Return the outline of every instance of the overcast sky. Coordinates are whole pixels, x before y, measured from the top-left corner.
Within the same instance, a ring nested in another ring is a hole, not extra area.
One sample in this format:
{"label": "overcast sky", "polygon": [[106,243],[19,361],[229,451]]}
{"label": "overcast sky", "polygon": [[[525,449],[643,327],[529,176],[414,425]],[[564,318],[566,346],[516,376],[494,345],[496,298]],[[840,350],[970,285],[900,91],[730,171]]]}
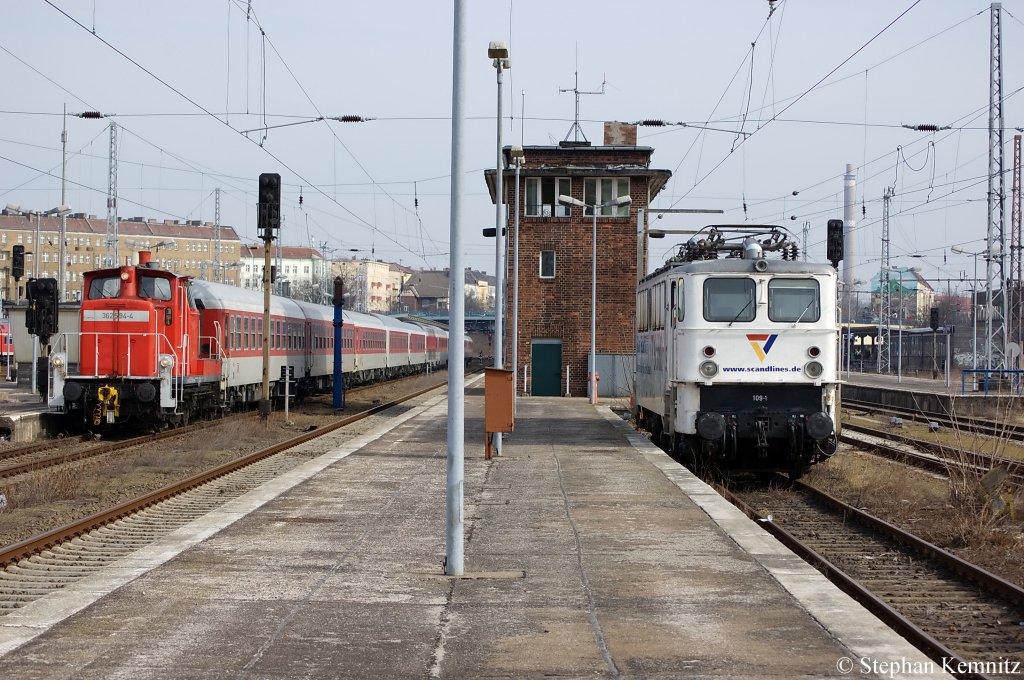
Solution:
{"label": "overcast sky", "polygon": [[[466,264],[493,273],[494,242],[479,235],[495,219],[482,174],[495,160],[497,79],[486,53],[489,40],[506,40],[513,63],[505,78],[505,144],[554,145],[569,135],[574,113],[574,71],[579,71],[579,89],[605,93],[580,96],[581,129],[591,142],[602,143],[602,121],[659,119],[684,125],[640,128],[639,143],[654,148],[653,166],[674,172],[653,207],[722,208],[724,216],[668,216],[653,226],[687,229],[709,223],[784,223],[798,235],[810,221],[810,256],[823,260],[825,220],[842,216],[842,175],[848,162],[858,167],[858,279],[878,271],[883,190],[893,186],[891,255],[896,264],[919,264],[928,279],[972,273],[973,259],[948,252],[954,243],[981,250],[986,232],[990,3],[973,0],[778,0],[770,20],[767,0],[623,2],[547,0],[467,1]],[[96,110],[118,122],[118,215],[165,219],[214,219],[214,189],[221,188],[221,219],[247,241],[255,239],[256,178],[262,171],[282,174],[285,245],[325,245],[329,257],[370,255],[416,267],[444,267],[448,264],[453,5],[433,0],[387,2],[179,0],[167,4],[132,0],[23,0],[0,3],[0,57],[6,93],[0,114],[0,203],[45,210],[60,204],[60,114]],[[75,211],[106,217],[108,121],[68,117],[68,202]],[[1013,133],[1023,124],[1024,6],[1008,1],[1003,11],[1006,231],[1009,236]],[[669,255],[673,239],[652,242],[652,268]],[[343,114],[374,119],[364,123],[303,122]],[[934,134],[903,129],[902,124],[950,126]]]}

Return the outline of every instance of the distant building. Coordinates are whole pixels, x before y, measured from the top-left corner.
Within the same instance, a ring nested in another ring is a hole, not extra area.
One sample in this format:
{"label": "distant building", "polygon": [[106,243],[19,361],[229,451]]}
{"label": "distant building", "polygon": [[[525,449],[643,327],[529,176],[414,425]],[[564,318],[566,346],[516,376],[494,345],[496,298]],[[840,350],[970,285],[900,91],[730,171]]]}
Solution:
{"label": "distant building", "polygon": [[[890,299],[893,317],[889,323],[896,323],[901,317],[906,325],[927,325],[929,320],[929,311],[935,304],[935,291],[921,273],[910,268],[897,268],[897,271],[889,272]],[[880,274],[876,273],[871,279],[872,307],[876,321],[880,302]]]}
{"label": "distant building", "polygon": [[447,312],[449,308],[449,272],[445,270],[429,270],[413,272],[405,282],[400,298],[403,309],[410,312]]}
{"label": "distant building", "polygon": [[495,293],[496,277],[467,268],[465,278],[465,287],[467,302],[467,312],[470,311],[470,299],[479,311],[489,311],[493,312],[495,300]]}
{"label": "distant building", "polygon": [[[157,266],[182,274],[214,280],[216,274],[214,245],[215,235],[214,225],[200,221],[148,220],[141,216],[130,219],[119,219],[118,230],[117,258],[120,263],[137,261],[136,252],[149,249]],[[17,244],[25,246],[25,275],[20,282],[23,290],[26,280],[33,276],[36,264],[34,258],[38,255],[38,278],[59,278],[60,261],[60,218],[46,215],[38,222],[39,243],[34,243],[37,224],[36,215],[15,215],[4,209],[0,214],[0,271],[3,275],[3,297],[9,300],[22,298],[14,288],[10,270],[12,247]],[[107,249],[105,218],[73,212],[66,220],[65,266],[65,300],[81,300],[82,274],[100,268]],[[220,229],[221,249],[220,272],[223,281],[237,285],[240,241],[233,227],[221,225]]]}
{"label": "distant building", "polygon": [[377,260],[365,259],[350,259],[331,262],[332,277],[341,276],[344,288],[345,307],[354,311],[367,312],[385,312],[398,311],[399,298],[408,270],[402,266]]}
{"label": "distant building", "polygon": [[[317,250],[306,247],[274,245],[271,252],[271,266],[277,268],[273,292],[286,296],[321,303],[329,301],[333,293],[329,264]],[[262,291],[265,259],[265,252],[262,244],[241,246],[241,287]]]}

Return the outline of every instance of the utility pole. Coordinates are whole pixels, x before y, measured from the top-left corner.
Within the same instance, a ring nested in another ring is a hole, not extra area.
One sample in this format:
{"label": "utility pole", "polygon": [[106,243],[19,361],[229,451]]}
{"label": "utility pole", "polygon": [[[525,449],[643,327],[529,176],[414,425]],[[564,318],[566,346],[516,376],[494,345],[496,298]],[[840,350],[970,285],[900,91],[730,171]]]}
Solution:
{"label": "utility pole", "polygon": [[[60,221],[59,238],[59,264],[57,276],[58,285],[57,296],[57,305],[59,311],[59,304],[66,300],[66,271],[67,267],[66,256],[66,240],[67,222],[66,213],[62,212],[59,217]],[[62,146],[61,205],[67,205],[66,194],[67,143],[66,106],[65,104],[63,116],[63,126],[61,138]]]}
{"label": "utility pole", "polygon": [[[1010,368],[1006,365],[1007,319],[1006,269],[1004,265],[1007,250],[1005,240],[1004,217],[1003,110],[1001,20],[1001,3],[993,2],[991,7],[989,131],[989,157],[987,203],[988,211],[988,226],[986,247],[986,369]],[[994,309],[993,298],[998,288],[1000,292],[1000,304],[998,310]]]}
{"label": "utility pole", "polygon": [[1022,283],[1023,283],[1021,254],[1022,246],[1021,183],[1021,145],[1022,135],[1018,134],[1014,136],[1013,149],[1013,168],[1011,193],[1011,260],[1010,273],[1011,279],[1009,287],[1013,294],[1011,309],[1011,340],[1019,344],[1024,342],[1024,298],[1022,294]]}
{"label": "utility pole", "polygon": [[117,196],[117,126],[113,120],[110,124],[110,139],[108,185],[107,214],[106,230],[105,266],[110,267],[118,267],[118,247]]}
{"label": "utility pole", "polygon": [[886,187],[883,194],[882,245],[882,254],[879,278],[879,328],[877,341],[878,372],[889,372],[891,368],[891,320],[892,310],[890,274],[890,224],[889,217],[891,200],[894,194],[893,187]]}
{"label": "utility pole", "polygon": [[218,282],[222,282],[222,251],[220,198],[221,192],[220,188],[215,188],[215,207],[214,230],[214,281]]}

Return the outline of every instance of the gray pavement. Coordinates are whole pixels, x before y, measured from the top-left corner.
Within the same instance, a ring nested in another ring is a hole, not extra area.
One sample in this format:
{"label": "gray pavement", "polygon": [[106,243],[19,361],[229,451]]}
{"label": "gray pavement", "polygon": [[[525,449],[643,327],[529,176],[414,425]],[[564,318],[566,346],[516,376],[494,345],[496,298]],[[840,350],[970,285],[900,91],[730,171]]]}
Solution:
{"label": "gray pavement", "polygon": [[[482,389],[466,391],[466,576],[443,576],[446,401],[437,396],[365,436],[325,452],[324,456],[132,556],[119,565],[0,619],[0,676],[22,678],[138,678],[545,677],[838,677],[845,656],[859,678],[861,658],[880,663],[926,663],[924,657],[603,406],[595,408],[582,399],[520,398],[517,431],[505,438],[504,456],[483,461]],[[936,677],[940,674],[893,673],[893,677]]]}

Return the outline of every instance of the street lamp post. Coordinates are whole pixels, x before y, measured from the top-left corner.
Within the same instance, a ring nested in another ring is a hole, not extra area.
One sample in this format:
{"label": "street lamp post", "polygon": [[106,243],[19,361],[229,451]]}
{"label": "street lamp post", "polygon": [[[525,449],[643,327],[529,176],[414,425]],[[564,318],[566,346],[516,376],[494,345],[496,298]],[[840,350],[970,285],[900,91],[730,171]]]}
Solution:
{"label": "street lamp post", "polygon": [[[517,375],[518,369],[518,316],[519,294],[518,278],[519,260],[520,189],[520,169],[526,157],[522,146],[514,145],[511,149],[511,156],[513,160],[515,169],[514,213],[513,252],[513,298],[512,321],[512,365],[514,390],[513,399],[513,415],[515,415],[518,395],[518,379]],[[526,386],[524,381],[524,391]]]}
{"label": "street lamp post", "polygon": [[[488,54],[497,73],[497,135],[495,185],[496,211],[495,222],[496,236],[496,273],[494,353],[494,368],[503,368],[503,327],[504,297],[503,284],[504,276],[505,246],[502,221],[504,200],[503,191],[502,107],[502,74],[504,69],[510,68],[509,51],[504,41],[493,41],[489,43]],[[494,446],[496,454],[501,456],[502,446],[502,433],[494,433]]]}
{"label": "street lamp post", "polygon": [[631,204],[631,197],[627,195],[615,198],[600,204],[588,204],[578,199],[564,195],[559,195],[558,202],[564,205],[591,208],[593,217],[592,226],[592,267],[591,290],[590,359],[590,370],[588,379],[590,391],[589,400],[591,404],[597,404],[596,338],[596,286],[597,264],[597,217],[600,210],[610,207],[625,206]]}

